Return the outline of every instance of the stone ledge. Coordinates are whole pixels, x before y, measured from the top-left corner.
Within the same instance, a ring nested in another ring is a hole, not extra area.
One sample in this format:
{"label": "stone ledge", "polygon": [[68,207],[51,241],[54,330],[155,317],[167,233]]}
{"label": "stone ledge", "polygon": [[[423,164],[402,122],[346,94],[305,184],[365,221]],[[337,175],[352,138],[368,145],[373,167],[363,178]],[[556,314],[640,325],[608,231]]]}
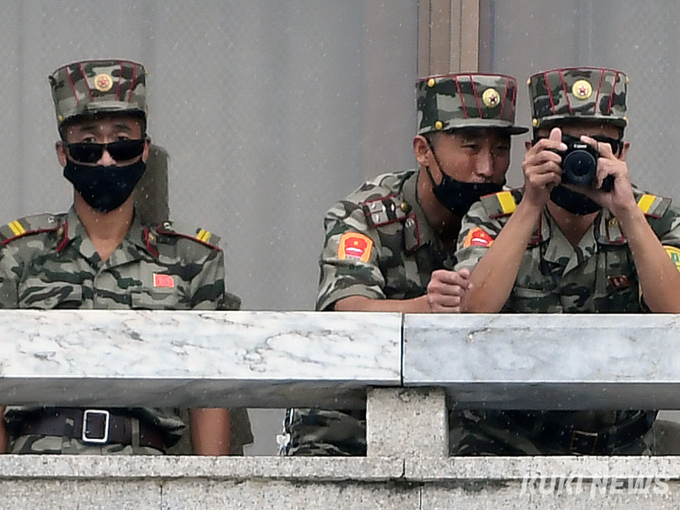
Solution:
{"label": "stone ledge", "polygon": [[91,480],[102,479],[125,480],[181,479],[246,480],[266,480],[323,481],[336,482],[350,480],[364,482],[381,482],[403,478],[404,472],[404,460],[389,458],[295,457],[207,457],[185,456],[84,456],[62,455],[1,455],[0,460],[0,479],[76,479]]}
{"label": "stone ledge", "polygon": [[577,475],[585,479],[614,477],[618,478],[659,476],[671,480],[680,480],[680,457],[672,456],[639,457],[635,456],[600,457],[595,456],[583,457],[553,456],[541,457],[480,457],[472,458],[452,457],[445,459],[406,459],[405,464],[405,479],[410,481],[433,482],[513,481],[520,482],[528,476],[536,475],[545,477]]}
{"label": "stone ledge", "polygon": [[134,480],[208,479],[221,480],[280,480],[322,482],[355,481],[368,483],[401,480],[408,482],[431,482],[438,483],[478,481],[521,481],[527,476],[536,474],[542,476],[561,476],[577,474],[586,479],[592,478],[654,476],[680,481],[680,457],[673,456],[661,457],[493,457],[436,459],[432,458],[411,459],[385,458],[300,457],[242,457],[238,458],[177,456],[156,457],[136,456],[2,455],[0,459],[0,480],[17,479],[75,479],[92,480],[101,479]]}

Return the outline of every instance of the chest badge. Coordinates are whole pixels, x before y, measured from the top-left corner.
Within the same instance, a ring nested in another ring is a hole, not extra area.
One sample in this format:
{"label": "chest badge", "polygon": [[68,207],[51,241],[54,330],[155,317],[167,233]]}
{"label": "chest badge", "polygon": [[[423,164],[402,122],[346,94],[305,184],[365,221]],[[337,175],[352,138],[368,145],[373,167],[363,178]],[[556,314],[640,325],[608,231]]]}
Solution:
{"label": "chest badge", "polygon": [[175,288],[175,282],[173,276],[165,274],[153,273],[153,284],[154,288]]}

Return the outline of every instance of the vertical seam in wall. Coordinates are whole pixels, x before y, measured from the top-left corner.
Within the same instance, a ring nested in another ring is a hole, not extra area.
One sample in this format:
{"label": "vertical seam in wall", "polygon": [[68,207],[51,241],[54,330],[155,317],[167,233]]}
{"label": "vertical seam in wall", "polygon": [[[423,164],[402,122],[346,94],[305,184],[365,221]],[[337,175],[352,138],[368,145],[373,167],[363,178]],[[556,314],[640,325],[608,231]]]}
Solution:
{"label": "vertical seam in wall", "polygon": [[459,67],[457,63],[459,59],[458,52],[454,51],[457,41],[459,43],[456,32],[458,28],[459,19],[454,21],[453,16],[453,10],[454,12],[453,3],[459,0],[449,0],[448,5],[449,12],[448,14],[449,24],[448,22],[449,30],[449,50],[447,60],[447,73],[454,73],[459,71]]}
{"label": "vertical seam in wall", "polygon": [[[495,72],[496,69],[495,64],[495,0],[490,0],[490,16],[489,29],[490,33],[489,36],[489,62],[490,72]],[[481,37],[480,40],[481,43]]]}
{"label": "vertical seam in wall", "polygon": [[[457,22],[458,30],[458,52],[455,72],[459,72],[468,71],[467,68],[465,71],[462,67],[464,47],[463,46],[463,5],[463,0],[456,0],[458,3],[458,8],[457,10],[459,14]],[[453,11],[451,8],[451,14]],[[453,23],[450,24],[453,26]]]}
{"label": "vertical seam in wall", "polygon": [[404,357],[405,345],[405,314],[401,312],[400,316],[401,320],[400,325],[401,323],[400,334],[401,341],[400,358],[400,386],[404,388],[404,361],[405,355]]}
{"label": "vertical seam in wall", "polygon": [[426,74],[429,75],[433,74],[432,71],[433,66],[432,63],[432,21],[432,0],[428,0],[428,40],[427,63],[428,68]]}

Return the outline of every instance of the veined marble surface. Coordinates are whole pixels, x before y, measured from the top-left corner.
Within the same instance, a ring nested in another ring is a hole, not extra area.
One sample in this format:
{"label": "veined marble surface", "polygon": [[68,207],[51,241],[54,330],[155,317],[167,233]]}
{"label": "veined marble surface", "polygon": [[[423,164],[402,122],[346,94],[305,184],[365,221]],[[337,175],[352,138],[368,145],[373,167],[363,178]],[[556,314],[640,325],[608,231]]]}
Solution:
{"label": "veined marble surface", "polygon": [[101,405],[168,405],[276,407],[302,405],[365,406],[365,386],[397,385],[401,383],[401,315],[394,313],[285,312],[72,311],[2,310],[0,314],[0,404],[92,404],[94,399]]}
{"label": "veined marble surface", "polygon": [[621,315],[515,314],[481,315],[406,315],[404,319],[404,359],[403,370],[405,386],[445,386],[452,404],[462,408],[549,409],[680,409],[680,315],[649,314],[641,315]]}

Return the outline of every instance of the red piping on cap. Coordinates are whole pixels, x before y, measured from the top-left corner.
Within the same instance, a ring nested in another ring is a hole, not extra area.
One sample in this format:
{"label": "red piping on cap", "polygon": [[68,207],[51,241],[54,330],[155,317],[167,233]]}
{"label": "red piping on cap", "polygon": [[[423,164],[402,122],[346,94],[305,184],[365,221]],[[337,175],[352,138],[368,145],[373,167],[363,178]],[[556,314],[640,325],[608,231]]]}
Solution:
{"label": "red piping on cap", "polygon": [[604,71],[601,70],[600,75],[600,79],[598,85],[597,93],[596,94],[595,105],[594,107],[595,109],[593,113],[596,115],[599,102],[599,97],[601,92],[601,88],[603,81],[604,75]]}
{"label": "red piping on cap", "polygon": [[136,77],[137,71],[137,66],[134,62],[132,65],[133,69],[133,73],[130,88],[128,101],[131,102],[132,100],[132,95],[135,84]]}
{"label": "red piping on cap", "polygon": [[552,113],[556,115],[557,113],[555,107],[554,101],[551,88],[550,87],[548,82],[547,73],[542,74],[544,78],[544,82],[549,95],[550,102],[552,111]]}
{"label": "red piping on cap", "polygon": [[66,71],[69,83],[70,83],[74,97],[75,97],[77,105],[79,105],[79,100],[78,96],[73,79],[70,72],[70,68],[66,66]]}
{"label": "red piping on cap", "polygon": [[610,98],[608,108],[608,112],[606,113],[610,114],[612,110],[613,101],[616,84],[618,80],[619,72],[617,71],[616,70],[614,78],[614,82],[612,86],[612,91],[610,95]]}
{"label": "red piping on cap", "polygon": [[518,91],[517,81],[513,80],[512,81],[514,84],[512,101],[511,102],[511,110],[510,114],[511,118],[514,118],[516,101],[516,98]]}
{"label": "red piping on cap", "polygon": [[469,116],[466,107],[464,99],[460,85],[458,81],[458,76],[454,76],[454,80],[461,102],[461,103],[463,110],[464,115],[466,119],[469,119]]}
{"label": "red piping on cap", "polygon": [[572,115],[573,113],[572,107],[570,102],[568,90],[566,84],[564,80],[562,71],[559,71],[558,74],[560,78],[567,102],[569,114]]}
{"label": "red piping on cap", "polygon": [[478,94],[472,75],[468,75],[470,79],[472,88],[473,90],[473,94],[479,113],[479,117],[483,119],[483,111],[481,103],[480,103]]}
{"label": "red piping on cap", "polygon": [[85,73],[81,62],[78,65],[88,91],[88,94],[90,98],[90,101],[93,101],[93,95],[88,83],[86,74]]}
{"label": "red piping on cap", "polygon": [[119,101],[120,95],[120,91],[123,74],[123,62],[121,62],[120,65],[120,73],[117,85],[115,99]]}
{"label": "red piping on cap", "polygon": [[501,101],[501,106],[499,116],[500,119],[502,119],[505,106],[507,100],[507,96],[509,87],[509,81],[506,81],[506,84],[502,102]]}

